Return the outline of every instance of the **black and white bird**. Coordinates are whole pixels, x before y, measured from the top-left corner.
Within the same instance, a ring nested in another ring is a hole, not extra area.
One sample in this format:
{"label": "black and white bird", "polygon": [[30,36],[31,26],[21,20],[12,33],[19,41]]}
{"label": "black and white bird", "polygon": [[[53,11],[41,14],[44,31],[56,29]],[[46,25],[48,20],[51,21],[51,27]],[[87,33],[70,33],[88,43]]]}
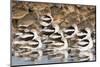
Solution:
{"label": "black and white bird", "polygon": [[[40,36],[38,36],[38,34],[36,30],[25,30],[24,33],[23,33],[19,35],[13,40],[12,44],[16,46],[19,46],[15,48],[20,49],[21,48],[22,49],[33,50],[37,50],[42,48],[42,44]],[[20,51],[22,50],[16,51],[16,49],[14,49],[15,51],[15,55],[17,56],[21,54]]]}
{"label": "black and white bird", "polygon": [[18,37],[19,36],[23,35],[23,33],[25,33],[26,28],[27,30],[27,26],[23,25],[19,25],[18,27],[18,31],[14,33],[14,38]]}
{"label": "black and white bird", "polygon": [[[23,56],[23,53],[27,53],[31,51],[35,51],[41,49],[42,48],[42,44],[41,41],[37,40],[38,41],[35,40],[33,41],[21,41],[23,42],[20,41],[14,42],[14,44],[19,45],[20,43],[20,46],[18,48],[17,46],[15,50],[14,48],[14,55],[16,56],[20,56],[18,57]],[[23,43],[24,42],[26,43]]]}
{"label": "black and white bird", "polygon": [[[19,36],[19,37],[16,38],[18,39],[13,40],[13,45],[20,45],[24,48],[30,49],[34,50],[32,49],[37,49],[42,47],[41,38],[40,40],[38,36],[37,40],[34,35],[33,36],[33,32],[32,35],[30,32],[30,35],[28,31],[27,33],[23,33],[25,34]],[[17,46],[16,48],[18,48]],[[34,40],[34,38],[35,38],[35,39]]]}
{"label": "black and white bird", "polygon": [[32,47],[33,49],[31,50],[35,50],[43,48],[42,47],[42,43],[40,38],[35,39],[30,41],[28,41],[28,46]]}
{"label": "black and white bird", "polygon": [[41,31],[44,35],[48,35],[48,36],[52,34],[53,33],[55,33],[59,31],[59,25],[58,25],[54,23],[53,22],[50,26],[44,27]]}
{"label": "black and white bird", "polygon": [[52,40],[59,40],[57,41],[61,40],[62,37],[60,33],[54,33],[52,34],[48,37]]}
{"label": "black and white bird", "polygon": [[64,34],[65,38],[73,38],[78,32],[78,28],[76,24],[73,24],[73,25],[63,29]]}
{"label": "black and white bird", "polygon": [[44,35],[48,36],[55,32],[55,28],[54,27],[50,25],[50,26],[43,28],[41,31],[43,34]]}
{"label": "black and white bird", "polygon": [[18,31],[24,33],[25,31],[28,27],[28,25],[18,25]]}
{"label": "black and white bird", "polygon": [[87,39],[85,39],[78,42],[79,47],[80,46],[84,47],[88,45],[90,41]]}
{"label": "black and white bird", "polygon": [[[16,41],[12,44],[16,45],[14,44],[19,45],[21,46],[17,47],[16,47],[15,51],[15,55],[18,56],[19,56],[23,53],[27,52],[28,51],[33,51],[40,50],[42,47],[42,43],[40,39],[35,40],[25,41]],[[16,49],[17,49],[17,50],[16,51]]]}
{"label": "black and white bird", "polygon": [[28,25],[18,25],[17,32],[16,31],[14,37],[17,38],[15,37],[22,36],[24,33],[29,32],[31,31],[28,29]]}
{"label": "black and white bird", "polygon": [[68,43],[66,39],[64,38],[63,33],[62,31],[59,31],[50,35],[50,39],[53,40],[53,43],[49,44],[48,47],[49,48],[51,48],[57,50],[66,50],[68,47]]}
{"label": "black and white bird", "polygon": [[93,42],[91,38],[87,38],[89,39],[85,39],[77,42],[78,48],[81,52],[82,51],[91,50],[91,49],[93,46]]}
{"label": "black and white bird", "polygon": [[24,33],[20,32],[16,32],[15,34],[17,37],[16,38],[20,40],[27,41],[35,39],[38,37],[37,31],[35,30],[33,31],[26,29],[25,28]]}
{"label": "black and white bird", "polygon": [[88,28],[84,28],[86,29],[81,29],[77,34],[78,39],[77,40],[78,50],[83,51],[88,51],[92,49],[93,47],[93,41],[91,37],[91,30]]}
{"label": "black and white bird", "polygon": [[49,14],[47,14],[40,17],[40,25],[42,25],[44,27],[51,25],[51,24],[53,20],[52,16]]}
{"label": "black and white bird", "polygon": [[34,33],[30,32],[26,32],[28,33],[24,33],[23,35],[19,36],[19,40],[21,40],[28,41],[33,39],[34,37]]}
{"label": "black and white bird", "polygon": [[88,28],[84,28],[86,29],[81,29],[77,34],[78,39],[76,39],[80,41],[86,39],[91,38],[91,30]]}
{"label": "black and white bird", "polygon": [[63,33],[61,33],[60,29],[58,24],[53,24],[52,26],[54,27],[54,31],[49,37],[49,38],[54,39],[59,39],[60,37],[60,40],[63,35]]}
{"label": "black and white bird", "polygon": [[45,27],[42,29],[41,30],[42,36],[42,40],[45,41],[46,39],[46,41],[50,39],[49,35],[50,36],[51,35],[52,37],[52,34],[57,32],[58,30],[59,32],[59,25],[52,23],[54,24],[49,25],[51,26]]}
{"label": "black and white bird", "polygon": [[47,45],[47,48],[58,50],[64,50],[68,48],[68,43],[66,39],[64,37],[63,33],[60,29],[58,24],[53,24],[53,26],[55,29],[55,31],[50,35],[49,36],[50,41],[51,39],[51,43]]}

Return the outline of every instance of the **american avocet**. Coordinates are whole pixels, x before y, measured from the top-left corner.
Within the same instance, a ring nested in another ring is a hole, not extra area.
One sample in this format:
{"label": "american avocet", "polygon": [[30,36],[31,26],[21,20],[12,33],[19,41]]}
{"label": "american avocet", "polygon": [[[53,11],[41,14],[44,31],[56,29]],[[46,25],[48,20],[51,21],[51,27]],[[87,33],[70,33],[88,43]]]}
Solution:
{"label": "american avocet", "polygon": [[86,39],[82,40],[77,43],[78,44],[78,48],[80,51],[91,50],[91,49],[93,46],[93,42],[91,38]]}
{"label": "american avocet", "polygon": [[77,34],[78,39],[76,40],[80,40],[78,41],[85,39],[92,37],[91,36],[91,30],[88,28],[84,28],[86,29],[81,29]]}
{"label": "american avocet", "polygon": [[18,38],[19,38],[19,40],[29,41],[30,40],[36,39],[38,36],[37,31],[36,30],[32,31],[30,30],[29,32],[28,30],[26,31],[22,34],[20,34]]}
{"label": "american avocet", "polygon": [[45,27],[51,25],[51,23],[53,20],[52,16],[49,14],[45,14],[47,15],[43,15],[40,19],[40,25],[41,25]]}
{"label": "american avocet", "polygon": [[73,38],[78,32],[78,28],[76,24],[73,24],[73,25],[63,29],[64,34],[65,38]]}
{"label": "american avocet", "polygon": [[43,28],[41,31],[42,33],[43,31],[43,34],[47,35],[51,35],[53,33],[58,31],[59,30],[59,26],[56,24],[52,22],[51,25],[48,26]]}
{"label": "american avocet", "polygon": [[[54,36],[54,38],[52,34],[52,38],[55,39],[53,43],[49,44],[48,47],[48,49],[50,45],[50,48],[54,48],[56,50],[63,50],[68,48],[68,43],[66,39],[64,38],[63,33],[62,31],[59,31],[60,35],[58,35],[62,37],[55,36],[57,37]],[[59,39],[58,40],[58,38],[59,38]]]}

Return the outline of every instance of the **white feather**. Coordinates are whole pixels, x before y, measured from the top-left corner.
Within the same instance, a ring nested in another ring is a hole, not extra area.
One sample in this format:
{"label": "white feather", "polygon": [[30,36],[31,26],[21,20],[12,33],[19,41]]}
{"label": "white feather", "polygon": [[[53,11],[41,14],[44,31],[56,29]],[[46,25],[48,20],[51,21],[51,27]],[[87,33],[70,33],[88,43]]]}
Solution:
{"label": "white feather", "polygon": [[19,41],[15,40],[14,42],[13,40],[13,44],[19,44],[24,45],[28,43],[25,41]]}
{"label": "white feather", "polygon": [[31,34],[24,34],[19,37],[24,38],[35,36]]}
{"label": "white feather", "polygon": [[47,22],[42,21],[39,23],[43,26],[48,26],[52,23],[47,23]]}

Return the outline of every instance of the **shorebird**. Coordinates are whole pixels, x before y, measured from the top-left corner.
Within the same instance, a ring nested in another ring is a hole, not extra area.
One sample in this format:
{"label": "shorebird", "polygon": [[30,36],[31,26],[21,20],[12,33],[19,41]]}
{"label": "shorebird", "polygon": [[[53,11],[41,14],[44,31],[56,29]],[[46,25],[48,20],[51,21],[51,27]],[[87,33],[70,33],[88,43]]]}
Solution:
{"label": "shorebird", "polygon": [[91,50],[91,49],[93,46],[93,41],[91,37],[91,30],[88,28],[84,28],[86,29],[81,29],[79,33],[77,33],[78,40],[77,38],[78,42],[77,41],[78,48],[80,51]]}
{"label": "shorebird", "polygon": [[81,51],[91,50],[91,49],[93,46],[93,42],[91,38],[89,38],[87,39],[82,40],[78,42],[77,41],[78,49]]}
{"label": "shorebird", "polygon": [[80,41],[91,37],[91,30],[88,28],[84,28],[86,29],[81,29],[77,34],[78,39],[76,39]]}
{"label": "shorebird", "polygon": [[27,41],[20,40],[22,41],[18,40],[15,40],[11,43],[14,45],[23,45],[27,44]]}
{"label": "shorebird", "polygon": [[16,38],[16,37],[24,35],[23,34],[23,32],[24,34],[27,29],[28,31],[27,26],[23,25],[19,25],[18,27],[18,31],[14,33],[14,37]]}
{"label": "shorebird", "polygon": [[19,36],[19,40],[21,40],[28,41],[33,39],[34,38],[34,34],[28,33],[24,33],[23,35]]}
{"label": "shorebird", "polygon": [[78,28],[76,24],[73,24],[73,25],[63,29],[64,34],[65,38],[73,38],[78,32]]}
{"label": "shorebird", "polygon": [[14,34],[14,38],[15,38],[22,35],[24,34],[21,32],[17,32]]}
{"label": "shorebird", "polygon": [[47,46],[49,47],[47,48],[54,48],[56,50],[64,50],[68,48],[68,43],[66,39],[64,38],[63,33],[62,31],[59,31],[57,35],[57,33],[54,33],[50,36],[51,40],[55,41]]}
{"label": "shorebird", "polygon": [[[16,44],[16,45],[21,45],[19,47],[16,47],[16,49],[13,50],[15,51],[15,56],[22,56],[22,53],[28,52],[27,51],[34,51],[34,50],[36,51],[36,50],[38,50],[42,48],[42,44],[40,39],[37,39],[37,40],[31,40],[31,41],[15,41],[14,44]],[[17,50],[16,49],[17,49]]]}
{"label": "shorebird", "polygon": [[[42,41],[44,45],[42,46],[45,48],[49,47],[47,46],[55,42],[53,41],[52,36],[55,32],[56,34],[58,30],[59,32],[59,26],[58,25],[53,23],[53,24],[47,27],[46,27],[43,29],[41,31],[43,35],[42,36],[42,40],[44,41]],[[50,37],[51,37],[51,38],[50,39]]]}
{"label": "shorebird", "polygon": [[68,44],[66,39],[64,37],[63,33],[60,29],[58,24],[53,24],[53,26],[55,29],[55,31],[47,37],[51,40],[48,41],[52,40],[51,41],[48,45],[47,43],[47,48],[51,48],[57,50],[67,49],[68,48]]}
{"label": "shorebird", "polygon": [[43,42],[44,41],[48,39],[49,41],[49,36],[52,34],[57,32],[58,30],[59,32],[59,25],[52,23],[50,26],[46,27],[45,26],[42,30],[41,28],[42,38]]}
{"label": "shorebird", "polygon": [[24,30],[28,28],[28,25],[18,25],[18,31],[24,33]]}
{"label": "shorebird", "polygon": [[42,47],[42,43],[40,38],[38,36],[38,38],[31,41],[28,41],[28,45],[34,49],[32,50],[37,49],[41,49]]}
{"label": "shorebird", "polygon": [[40,21],[40,25],[42,25],[44,27],[51,25],[51,23],[53,20],[52,16],[50,14],[46,14],[46,15],[41,16]]}
{"label": "shorebird", "polygon": [[62,37],[60,33],[54,33],[49,36],[51,40],[61,40]]}
{"label": "shorebird", "polygon": [[59,31],[59,25],[58,25],[54,23],[53,23],[49,26],[45,27],[40,31],[44,33],[42,34],[48,35],[52,35],[50,34],[55,33]]}
{"label": "shorebird", "polygon": [[55,28],[54,27],[50,25],[50,26],[44,28],[40,31],[44,34],[42,35],[47,35],[48,36],[52,34],[53,32],[54,34]]}
{"label": "shorebird", "polygon": [[62,36],[63,38],[63,34],[61,30],[60,29],[58,24],[53,24],[53,26],[55,29],[55,30],[49,37],[52,39],[59,39],[60,37],[60,40]]}
{"label": "shorebird", "polygon": [[17,40],[18,38],[21,42],[21,39],[23,41],[27,41],[35,39],[38,37],[37,31],[35,30],[33,31],[29,30],[25,30],[24,33],[18,32],[14,34],[17,36]]}
{"label": "shorebird", "polygon": [[[25,48],[33,50],[40,49],[42,48],[42,44],[41,39],[37,38],[37,39],[26,41],[15,41],[14,44],[18,44],[16,45],[21,44],[21,48]],[[17,47],[16,46],[16,48],[17,48]]]}

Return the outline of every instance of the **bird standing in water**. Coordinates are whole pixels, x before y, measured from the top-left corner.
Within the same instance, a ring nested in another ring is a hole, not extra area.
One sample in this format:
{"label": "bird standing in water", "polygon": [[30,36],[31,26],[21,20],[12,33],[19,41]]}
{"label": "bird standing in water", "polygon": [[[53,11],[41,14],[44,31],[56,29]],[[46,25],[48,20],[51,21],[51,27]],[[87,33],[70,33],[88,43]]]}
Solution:
{"label": "bird standing in water", "polygon": [[77,34],[78,40],[80,41],[86,39],[91,38],[91,32],[89,28],[84,28],[86,29],[81,29]]}
{"label": "bird standing in water", "polygon": [[40,24],[41,26],[46,27],[50,25],[51,25],[51,24],[53,21],[53,19],[51,15],[49,14],[47,14],[40,17]]}
{"label": "bird standing in water", "polygon": [[75,36],[78,32],[78,28],[76,24],[73,24],[73,25],[63,29],[63,31],[65,38],[68,38],[66,39],[71,38],[75,37]]}

